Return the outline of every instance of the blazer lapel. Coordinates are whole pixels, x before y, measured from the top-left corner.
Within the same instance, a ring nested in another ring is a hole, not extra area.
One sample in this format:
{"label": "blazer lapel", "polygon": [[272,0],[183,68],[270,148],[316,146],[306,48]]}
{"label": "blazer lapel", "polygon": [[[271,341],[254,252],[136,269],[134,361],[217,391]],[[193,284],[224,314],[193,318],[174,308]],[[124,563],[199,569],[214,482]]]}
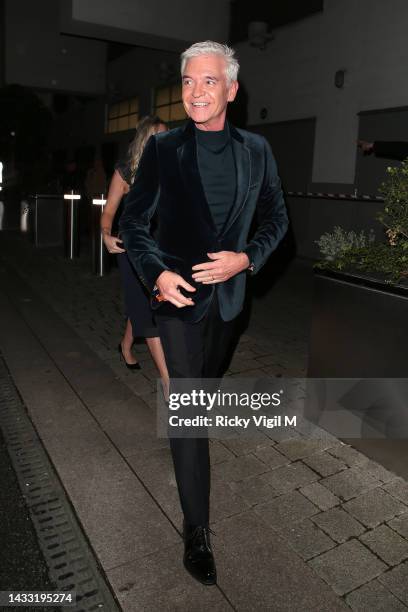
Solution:
{"label": "blazer lapel", "polygon": [[231,142],[236,169],[236,191],[235,200],[231,208],[224,226],[221,233],[222,236],[228,231],[244,207],[248,196],[251,178],[251,156],[250,149],[245,145],[244,140],[237,130],[230,124]]}

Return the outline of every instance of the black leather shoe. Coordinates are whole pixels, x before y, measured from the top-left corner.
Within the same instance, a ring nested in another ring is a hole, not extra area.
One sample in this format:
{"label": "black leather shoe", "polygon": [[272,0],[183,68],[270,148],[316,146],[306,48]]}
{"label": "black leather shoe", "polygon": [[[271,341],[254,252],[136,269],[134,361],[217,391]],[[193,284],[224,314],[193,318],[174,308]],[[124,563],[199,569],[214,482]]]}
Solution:
{"label": "black leather shoe", "polygon": [[213,554],[210,544],[210,532],[213,533],[207,526],[190,526],[183,523],[183,530],[185,549],[183,562],[186,569],[195,579],[205,585],[215,585],[217,580],[216,569]]}

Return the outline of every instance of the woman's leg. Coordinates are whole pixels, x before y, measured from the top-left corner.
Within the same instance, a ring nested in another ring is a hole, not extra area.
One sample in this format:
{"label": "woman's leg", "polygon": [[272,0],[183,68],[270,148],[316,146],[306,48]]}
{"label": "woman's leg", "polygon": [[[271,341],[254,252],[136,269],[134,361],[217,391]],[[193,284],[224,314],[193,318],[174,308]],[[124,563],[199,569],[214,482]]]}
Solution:
{"label": "woman's leg", "polygon": [[133,342],[133,335],[131,322],[128,317],[127,321],[124,335],[121,341],[122,353],[126,363],[131,364],[136,364],[137,362],[131,351],[132,346]]}
{"label": "woman's leg", "polygon": [[164,392],[166,398],[168,395],[169,383],[169,376],[167,368],[164,354],[161,342],[159,337],[149,337],[145,339],[154,362],[159,372],[162,381]]}
{"label": "woman's leg", "polygon": [[152,318],[152,314],[149,299],[133,269],[126,254],[120,254],[118,257],[118,263],[121,274],[127,313],[129,317],[124,337],[122,341],[123,354],[128,364],[137,363],[131,352],[131,348],[133,341],[133,337],[145,337],[148,348],[162,380],[165,393],[168,388],[168,383],[169,377],[163,351],[159,337],[154,336],[157,330]]}

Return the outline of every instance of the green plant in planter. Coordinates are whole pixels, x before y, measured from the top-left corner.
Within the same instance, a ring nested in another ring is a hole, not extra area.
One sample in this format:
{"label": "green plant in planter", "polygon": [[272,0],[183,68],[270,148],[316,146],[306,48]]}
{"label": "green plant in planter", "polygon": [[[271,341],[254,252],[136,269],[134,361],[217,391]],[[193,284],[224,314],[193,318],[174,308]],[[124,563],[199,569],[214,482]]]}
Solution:
{"label": "green plant in planter", "polygon": [[347,231],[339,226],[335,226],[332,233],[328,232],[324,233],[316,243],[317,243],[323,256],[324,256],[325,261],[334,263],[345,255],[348,251],[354,251],[365,248],[367,244],[375,239],[373,232],[372,231],[368,237],[363,230],[358,234],[353,231]]}
{"label": "green plant in planter", "polygon": [[363,231],[358,234],[352,231],[348,232],[337,226],[332,233],[327,232],[321,236],[317,242],[324,259],[315,266],[324,269],[356,271],[376,274],[382,276],[386,282],[395,283],[408,277],[408,158],[399,167],[387,167],[388,179],[380,186],[380,193],[384,199],[384,209],[377,214],[377,219],[384,225],[387,238],[387,242],[377,242],[372,229],[368,235]]}
{"label": "green plant in planter", "polygon": [[391,246],[395,246],[400,242],[408,241],[408,159],[402,162],[401,166],[387,168],[388,180],[383,182],[379,190],[384,199],[384,209],[377,216],[378,220],[387,228],[386,233]]}

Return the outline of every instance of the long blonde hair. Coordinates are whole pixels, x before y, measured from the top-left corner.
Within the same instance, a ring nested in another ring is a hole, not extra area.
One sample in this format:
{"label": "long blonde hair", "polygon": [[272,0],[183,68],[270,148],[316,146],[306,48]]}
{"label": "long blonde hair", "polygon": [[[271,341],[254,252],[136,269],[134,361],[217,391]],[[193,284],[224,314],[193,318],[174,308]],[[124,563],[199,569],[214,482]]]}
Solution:
{"label": "long blonde hair", "polygon": [[140,120],[137,127],[135,136],[128,148],[128,161],[131,172],[131,179],[133,183],[133,180],[145,146],[150,136],[157,133],[162,125],[166,126],[165,122],[157,116],[152,116],[148,115]]}

